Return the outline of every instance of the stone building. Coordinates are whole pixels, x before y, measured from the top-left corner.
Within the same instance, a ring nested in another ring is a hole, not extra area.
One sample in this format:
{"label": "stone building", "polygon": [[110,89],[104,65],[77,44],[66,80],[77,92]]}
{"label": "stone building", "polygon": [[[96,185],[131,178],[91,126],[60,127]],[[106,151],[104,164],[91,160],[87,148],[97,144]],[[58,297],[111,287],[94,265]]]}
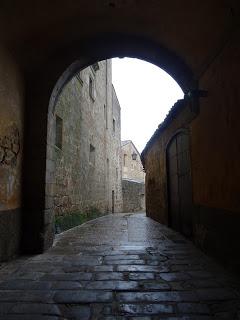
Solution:
{"label": "stone building", "polygon": [[94,64],[89,67],[82,70],[65,85],[55,105],[54,112],[55,121],[53,124],[52,133],[55,137],[54,145],[52,147],[52,153],[55,164],[54,182],[52,188],[52,195],[54,202],[54,210],[56,215],[64,215],[68,213],[96,210],[103,212],[118,212],[122,210],[121,171],[120,154],[121,142],[120,138],[121,130],[121,121],[120,106],[114,89],[112,83],[112,71],[111,60],[106,60]]}
{"label": "stone building", "polygon": [[121,143],[122,148],[121,153],[122,151],[122,185],[123,207],[123,212],[130,212],[145,211],[145,175],[141,160],[140,155],[137,149],[131,140],[126,140]]}
{"label": "stone building", "polygon": [[134,144],[131,140],[126,140],[121,142],[122,162],[122,178],[125,179],[131,179],[140,182],[144,182],[145,180],[145,175],[141,160],[140,155],[137,149]]}

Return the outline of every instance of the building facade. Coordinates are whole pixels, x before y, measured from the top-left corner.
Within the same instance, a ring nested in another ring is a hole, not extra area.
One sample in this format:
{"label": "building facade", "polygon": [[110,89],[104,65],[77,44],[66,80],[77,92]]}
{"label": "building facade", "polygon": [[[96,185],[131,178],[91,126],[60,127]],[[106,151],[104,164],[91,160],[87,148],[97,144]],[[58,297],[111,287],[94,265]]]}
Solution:
{"label": "building facade", "polygon": [[131,140],[126,140],[121,142],[122,148],[121,152],[122,160],[122,185],[123,207],[123,212],[130,212],[145,211],[145,173],[142,164],[139,152],[138,151],[134,144]]}
{"label": "building facade", "polygon": [[75,212],[84,212],[93,210],[97,210],[101,212],[118,212],[122,211],[122,195],[120,154],[121,144],[120,136],[121,130],[121,115],[120,106],[114,89],[112,83],[112,71],[111,60],[106,60],[95,64],[81,71],[66,84],[56,103],[54,110],[55,121],[53,130],[52,131],[55,136],[53,149],[53,153],[55,169],[55,177],[51,192],[53,198],[55,215],[64,215]]}
{"label": "building facade", "polygon": [[134,144],[131,140],[126,140],[121,142],[122,150],[122,178],[124,179],[128,179],[135,180],[139,182],[144,182],[145,180],[145,175],[141,160],[140,155],[137,149]]}

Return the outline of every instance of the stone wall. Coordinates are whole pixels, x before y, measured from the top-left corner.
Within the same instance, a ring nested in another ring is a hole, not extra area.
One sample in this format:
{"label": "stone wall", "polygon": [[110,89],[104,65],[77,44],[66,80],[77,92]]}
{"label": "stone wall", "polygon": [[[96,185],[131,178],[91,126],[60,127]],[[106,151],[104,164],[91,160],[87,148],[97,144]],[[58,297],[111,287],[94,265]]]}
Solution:
{"label": "stone wall", "polygon": [[134,212],[145,211],[145,185],[144,183],[123,179],[122,181],[123,207],[123,212]]}
{"label": "stone wall", "polygon": [[[145,211],[145,175],[144,171],[139,152],[131,140],[121,141],[122,168],[122,174],[123,182],[122,180],[123,190],[123,212],[130,212]],[[133,158],[134,154],[136,156]]]}
{"label": "stone wall", "polygon": [[0,260],[6,260],[18,252],[20,241],[20,229],[21,225],[20,218],[21,196],[21,176],[23,141],[23,106],[24,92],[19,70],[13,58],[2,48],[0,48]]}
{"label": "stone wall", "polygon": [[[54,182],[48,190],[48,195],[53,197],[55,215],[63,215],[79,211],[84,212],[96,209],[102,212],[120,212],[122,207],[121,182],[121,170],[119,153],[120,143],[120,108],[114,91],[112,86],[111,69],[111,60],[99,62],[96,71],[93,66],[87,68],[78,73],[63,89],[55,106],[54,112],[54,116],[62,119],[62,146],[56,146],[56,118],[54,124],[54,129],[49,131],[55,135],[55,144],[53,147]],[[92,93],[90,88],[92,84]]]}
{"label": "stone wall", "polygon": [[[112,139],[110,135],[111,152],[110,150],[111,168],[110,185],[112,185],[112,191],[114,191],[114,212],[121,212],[123,203],[122,202],[122,176],[121,153],[121,110],[120,106],[114,87],[112,87],[112,111],[113,115],[112,120]],[[113,192],[112,195],[113,197]]]}

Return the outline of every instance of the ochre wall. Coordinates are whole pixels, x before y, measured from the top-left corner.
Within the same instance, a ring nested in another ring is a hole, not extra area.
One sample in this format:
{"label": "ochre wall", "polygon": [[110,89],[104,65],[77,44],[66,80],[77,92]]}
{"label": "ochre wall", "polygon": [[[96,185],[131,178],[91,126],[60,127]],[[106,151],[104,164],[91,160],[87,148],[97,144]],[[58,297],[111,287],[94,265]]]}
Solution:
{"label": "ochre wall", "polygon": [[193,173],[194,203],[206,206],[225,209],[240,213],[240,187],[239,183],[240,177],[240,130],[239,132],[240,104],[239,75],[240,73],[240,45],[238,40],[240,37],[240,32],[234,38],[219,55],[200,79],[200,88],[208,90],[208,97],[200,100],[200,114],[193,122],[191,126],[192,132],[192,149]]}
{"label": "ochre wall", "polygon": [[208,91],[208,97],[200,100],[200,114],[192,123],[191,127],[192,135],[191,139],[193,187],[193,193],[194,203],[196,207],[195,218],[195,240],[204,250],[221,259],[224,264],[233,267],[239,271],[240,269],[240,257],[235,253],[240,251],[239,235],[240,217],[240,164],[240,133],[239,129],[240,107],[239,77],[240,71],[240,66],[239,62],[240,54],[240,43],[239,45],[240,34],[235,33],[232,39],[219,54],[207,70],[200,79],[200,87]]}
{"label": "ochre wall", "polygon": [[201,248],[222,261],[226,265],[239,269],[240,260],[236,252],[240,251],[239,237],[238,239],[240,220],[240,165],[240,135],[239,130],[240,106],[239,81],[240,67],[239,62],[240,54],[239,35],[235,34],[235,37],[222,48],[202,75],[199,82],[199,88],[208,91],[207,97],[198,98],[199,111],[189,124],[184,110],[178,114],[149,146],[148,150],[144,156],[146,175],[146,197],[147,215],[163,223],[168,224],[167,178],[165,154],[167,143],[177,130],[186,127],[190,135],[190,149],[192,168],[191,167],[193,196],[193,228],[194,240]]}
{"label": "ochre wall", "polygon": [[17,253],[19,247],[20,235],[20,210],[21,204],[21,176],[22,154],[22,139],[23,117],[23,90],[22,83],[17,66],[9,54],[2,48],[0,48],[0,260],[4,260]]}

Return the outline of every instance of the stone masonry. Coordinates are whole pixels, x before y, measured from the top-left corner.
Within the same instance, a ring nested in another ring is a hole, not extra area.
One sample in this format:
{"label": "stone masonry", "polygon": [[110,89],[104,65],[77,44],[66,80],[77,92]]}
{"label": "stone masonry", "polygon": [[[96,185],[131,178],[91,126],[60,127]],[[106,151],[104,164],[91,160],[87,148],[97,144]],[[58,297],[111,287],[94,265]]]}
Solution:
{"label": "stone masonry", "polygon": [[144,171],[140,157],[140,155],[137,149],[131,140],[126,140],[121,142],[122,150],[122,175],[123,179],[129,179],[134,180],[140,182],[145,182],[145,175]]}
{"label": "stone masonry", "polygon": [[145,185],[143,182],[139,182],[126,179],[122,179],[122,186],[123,206],[123,212],[133,212],[144,211],[145,209]]}
{"label": "stone masonry", "polygon": [[121,129],[120,124],[120,106],[117,99],[115,91],[112,85],[112,71],[111,60],[106,60],[95,64],[79,72],[63,89],[56,103],[54,111],[55,119],[53,134],[55,134],[55,144],[53,147],[53,154],[55,169],[54,173],[55,177],[52,188],[49,192],[54,199],[54,211],[56,215],[62,215],[78,211],[86,211],[96,209],[102,212],[119,212],[122,208],[121,177],[120,149],[121,145],[120,136]]}
{"label": "stone masonry", "polygon": [[122,186],[123,208],[123,212],[132,212],[145,211],[145,175],[141,160],[140,155],[137,149],[131,140],[126,140],[121,142],[122,162]]}

